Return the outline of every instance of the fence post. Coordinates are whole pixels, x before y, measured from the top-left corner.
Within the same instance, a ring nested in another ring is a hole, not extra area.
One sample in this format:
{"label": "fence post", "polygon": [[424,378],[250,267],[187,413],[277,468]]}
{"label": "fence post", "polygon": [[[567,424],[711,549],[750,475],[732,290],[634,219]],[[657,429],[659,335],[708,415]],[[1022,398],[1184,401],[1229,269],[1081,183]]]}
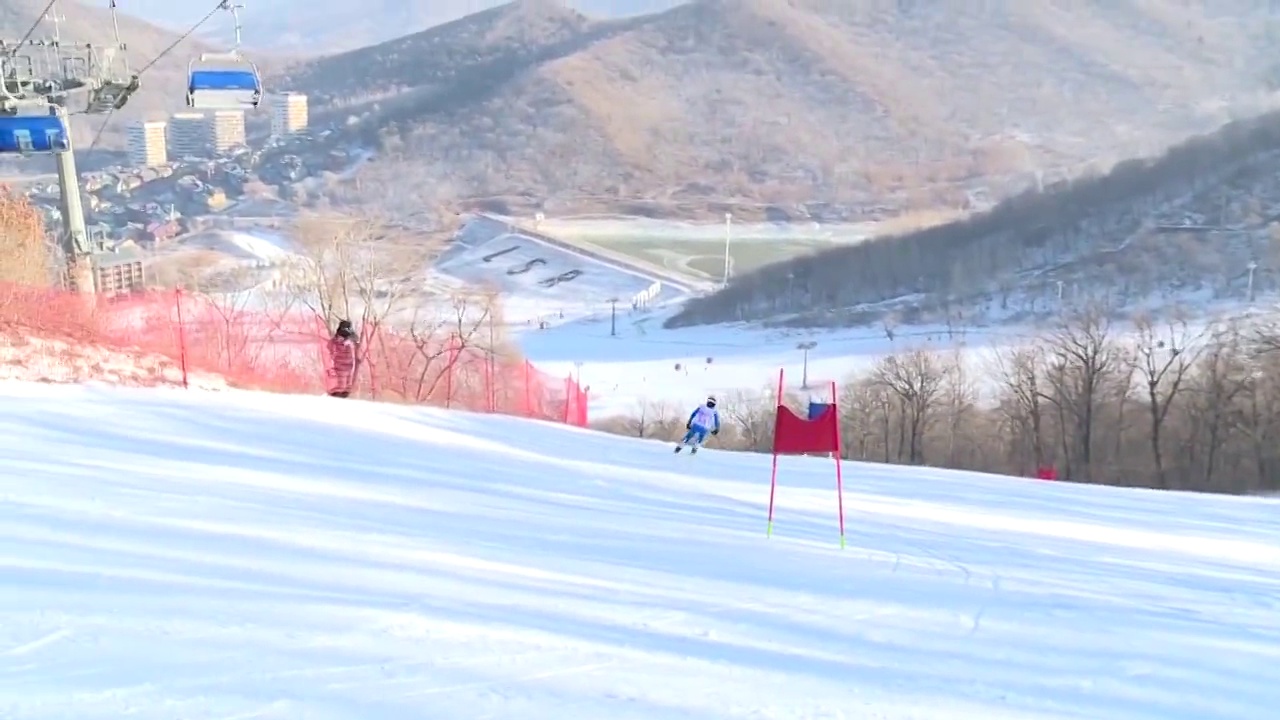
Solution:
{"label": "fence post", "polygon": [[531,365],[530,361],[526,359],[524,362],[523,382],[524,388],[524,416],[531,417],[533,413],[531,399],[530,375]]}
{"label": "fence post", "polygon": [[496,371],[495,320],[493,312],[488,312],[488,318],[489,342],[486,357],[486,371],[487,375],[486,386],[486,396],[489,412],[497,412],[498,408],[496,385],[497,385]]}
{"label": "fence post", "polygon": [[187,353],[185,331],[185,325],[182,312],[182,290],[179,288],[175,290],[175,303],[178,329],[179,351],[179,356],[182,378],[182,385],[184,389],[189,389],[189,381],[187,359]]}
{"label": "fence post", "polygon": [[483,378],[484,410],[491,413],[495,410],[493,408],[492,385],[492,369],[490,361],[490,356],[486,350],[483,356]]}
{"label": "fence post", "polygon": [[[383,335],[379,326],[375,323],[371,330],[367,325],[362,325],[357,343],[356,350],[359,355],[356,363],[368,372],[370,398],[376,401],[380,395],[377,372],[372,353],[373,341],[376,337],[384,351],[382,354],[385,358],[385,346],[381,344]],[[354,395],[358,380],[356,374],[352,375],[352,392]]]}
{"label": "fence post", "polygon": [[564,424],[570,424],[570,410],[573,399],[573,380],[572,375],[565,378],[565,391]]}

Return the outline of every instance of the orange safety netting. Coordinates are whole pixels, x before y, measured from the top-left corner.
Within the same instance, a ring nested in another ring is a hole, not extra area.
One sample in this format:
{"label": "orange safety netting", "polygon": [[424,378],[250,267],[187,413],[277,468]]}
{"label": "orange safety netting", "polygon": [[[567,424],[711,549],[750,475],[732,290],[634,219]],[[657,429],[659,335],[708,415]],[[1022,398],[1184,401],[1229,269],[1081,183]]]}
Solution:
{"label": "orange safety netting", "polygon": [[328,327],[318,315],[304,310],[275,311],[244,305],[236,307],[210,297],[179,291],[156,291],[111,298],[12,286],[0,287],[0,378],[58,382],[104,382],[140,386],[165,385],[208,388],[229,387],[287,393],[320,394],[334,389],[335,382],[349,386],[350,396],[539,418],[583,426],[587,423],[587,396],[571,378],[552,378],[521,357],[477,345],[443,328],[430,333],[401,334],[390,328],[361,327],[352,376],[336,380]]}

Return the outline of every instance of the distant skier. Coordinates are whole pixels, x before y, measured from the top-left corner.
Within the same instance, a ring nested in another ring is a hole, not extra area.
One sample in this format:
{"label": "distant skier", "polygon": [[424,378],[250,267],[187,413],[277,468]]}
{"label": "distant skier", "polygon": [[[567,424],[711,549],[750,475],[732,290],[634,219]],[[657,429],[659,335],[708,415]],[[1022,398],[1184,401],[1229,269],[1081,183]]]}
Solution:
{"label": "distant skier", "polygon": [[330,374],[333,381],[329,393],[332,397],[347,398],[353,388],[356,361],[357,341],[351,322],[345,319],[340,321],[329,343],[329,350],[332,366]]}
{"label": "distant skier", "polygon": [[687,431],[683,438],[674,449],[674,453],[679,453],[685,445],[689,445],[691,449],[691,454],[695,454],[708,435],[717,435],[720,429],[720,419],[716,405],[717,405],[715,396],[709,396],[703,406],[696,408],[690,416],[686,424]]}

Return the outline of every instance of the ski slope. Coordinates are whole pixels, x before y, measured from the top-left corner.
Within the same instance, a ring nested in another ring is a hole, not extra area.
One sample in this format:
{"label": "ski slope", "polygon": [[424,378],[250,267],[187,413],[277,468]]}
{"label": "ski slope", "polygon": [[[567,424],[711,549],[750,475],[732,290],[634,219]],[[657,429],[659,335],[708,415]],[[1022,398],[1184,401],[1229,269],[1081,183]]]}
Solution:
{"label": "ski slope", "polygon": [[[959,330],[938,326],[916,326],[897,333],[892,341],[872,327],[821,331],[758,328],[739,323],[664,330],[661,325],[668,314],[656,311],[633,318],[627,315],[612,326],[608,318],[572,322],[542,330],[528,331],[517,335],[522,353],[551,375],[578,377],[582,386],[590,388],[590,417],[637,416],[645,405],[664,404],[678,413],[687,412],[711,392],[730,402],[738,391],[752,397],[775,394],[779,368],[785,368],[791,390],[798,390],[806,373],[814,392],[825,395],[829,380],[843,384],[852,376],[870,371],[882,357],[919,348],[945,353],[959,352],[976,374],[988,370],[997,350],[1033,342],[1034,331],[1011,328],[968,328]],[[806,356],[796,346],[805,340],[818,343]]]}
{"label": "ski slope", "polygon": [[1271,720],[1280,704],[1280,501],[1085,487],[940,471],[845,465],[849,548],[839,550],[830,460],[784,458],[774,538],[764,538],[769,457],[708,451],[694,458],[671,455],[669,446],[528,421],[321,398],[2,383],[0,398],[0,716],[8,720],[181,719],[384,720],[391,718],[562,720],[720,718],[887,720]]}

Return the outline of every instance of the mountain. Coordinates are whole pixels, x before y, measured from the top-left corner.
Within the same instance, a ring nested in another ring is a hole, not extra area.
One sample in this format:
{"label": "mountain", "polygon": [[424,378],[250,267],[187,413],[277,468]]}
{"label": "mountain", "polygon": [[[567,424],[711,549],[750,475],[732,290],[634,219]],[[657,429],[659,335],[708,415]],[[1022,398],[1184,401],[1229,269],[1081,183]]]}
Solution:
{"label": "mountain", "polygon": [[[121,145],[123,129],[129,119],[153,115],[180,108],[184,105],[187,65],[189,58],[207,49],[201,42],[188,40],[179,44],[142,74],[142,87],[123,110],[113,115],[99,142],[101,147],[117,147]],[[63,43],[92,43],[99,46],[115,45],[110,12],[104,4],[61,0],[56,7],[59,15],[58,32]],[[120,37],[128,46],[127,54],[131,68],[135,73],[179,40],[179,34],[121,13],[119,17]],[[14,41],[22,37],[36,20],[47,3],[43,0],[1,0],[0,5],[0,37]],[[91,141],[103,121],[82,116],[73,120],[76,141],[82,149]],[[54,24],[45,20],[32,35],[33,40],[53,38]]]}
{"label": "mountain", "polygon": [[1215,133],[1186,141],[1155,160],[1129,160],[1102,176],[1084,178],[1040,192],[1029,191],[980,214],[961,221],[827,251],[764,267],[736,278],[722,291],[689,301],[667,324],[670,328],[748,320],[795,327],[846,326],[945,325],[949,327],[1010,323],[1042,326],[1072,312],[1149,313],[1194,317],[1269,305],[1280,292],[1280,110],[1249,121],[1232,122]]}
{"label": "mountain", "polygon": [[[408,32],[419,31],[503,4],[503,0],[448,0],[417,4],[400,0],[368,0],[358,3],[335,0],[275,0],[270,3],[253,3],[242,12],[244,42],[247,47],[287,53],[319,55],[345,51],[396,38]],[[568,9],[598,17],[623,17],[662,11],[680,4],[685,0],[561,0],[560,4]],[[130,0],[128,12],[162,26],[185,29],[196,22],[204,12],[182,7],[170,0]],[[201,35],[212,42],[230,37],[230,20],[221,14]]]}
{"label": "mountain", "polygon": [[316,118],[336,122],[382,150],[382,160],[369,168],[377,198],[408,176],[438,194],[542,203],[555,212],[629,209],[628,201],[710,199],[779,203],[822,201],[856,206],[959,207],[984,194],[1006,197],[1039,178],[1047,183],[1086,167],[1158,151],[1191,134],[1275,105],[1268,74],[1275,16],[1251,0],[1014,1],[982,3],[977,9],[920,0],[865,4],[834,0],[699,0],[653,15],[617,20],[592,19],[551,0],[523,0],[396,40],[302,64],[277,81],[313,95]]}

